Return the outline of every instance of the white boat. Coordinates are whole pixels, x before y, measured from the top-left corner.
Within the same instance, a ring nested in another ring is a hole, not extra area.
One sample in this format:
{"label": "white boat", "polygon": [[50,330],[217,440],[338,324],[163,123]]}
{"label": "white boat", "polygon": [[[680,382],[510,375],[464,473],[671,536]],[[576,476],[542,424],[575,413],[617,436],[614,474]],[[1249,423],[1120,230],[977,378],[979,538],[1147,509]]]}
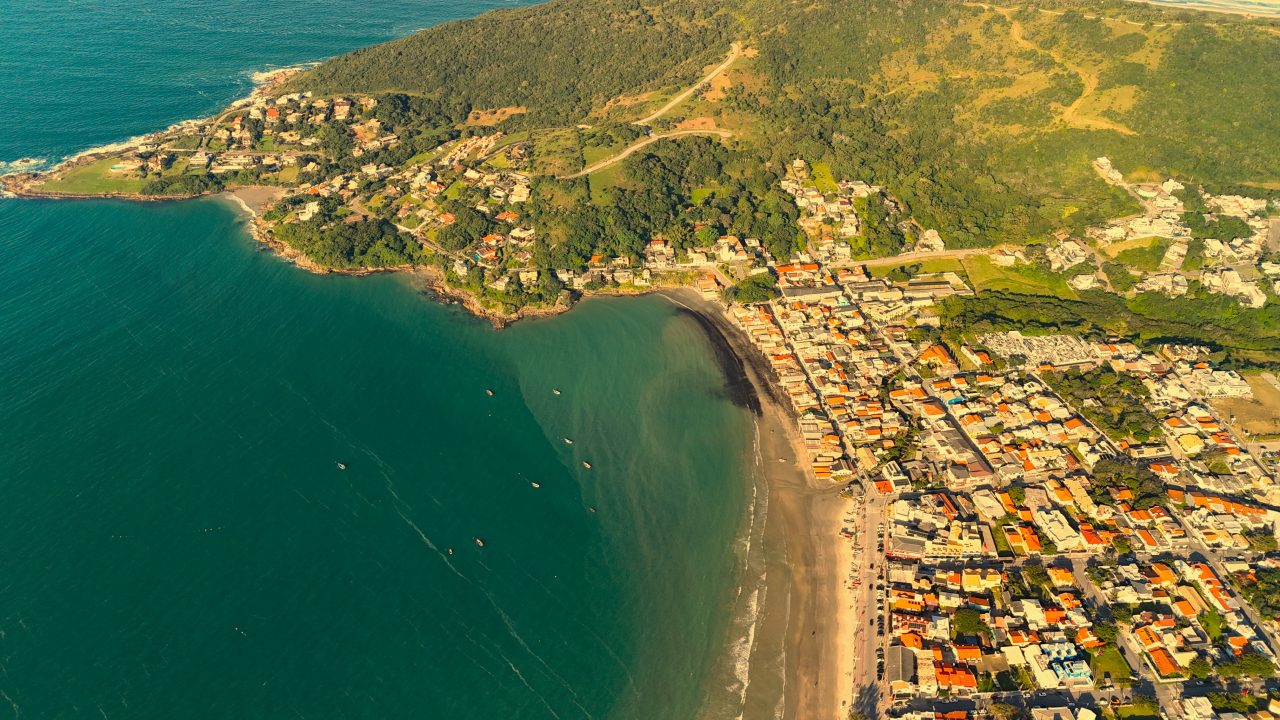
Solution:
{"label": "white boat", "polygon": [[482,548],[486,545],[485,544],[483,540],[477,537],[476,539],[475,537],[475,542],[477,546]]}
{"label": "white boat", "polygon": [[568,445],[572,445],[573,444],[573,440],[567,437],[563,438],[564,443]]}
{"label": "white boat", "polygon": [[346,464],[341,462],[337,462],[336,464],[338,469],[341,470],[346,470],[347,468]]}
{"label": "white boat", "polygon": [[535,482],[531,482],[531,486],[536,489],[540,488],[541,486],[539,483]]}
{"label": "white boat", "polygon": [[486,389],[485,391],[487,395],[492,397],[495,393],[490,389]]}
{"label": "white boat", "polygon": [[558,389],[553,389],[552,391],[554,395],[561,395],[561,391]]}
{"label": "white boat", "polygon": [[588,462],[584,461],[583,460],[582,465],[585,469],[591,469],[592,465]]}

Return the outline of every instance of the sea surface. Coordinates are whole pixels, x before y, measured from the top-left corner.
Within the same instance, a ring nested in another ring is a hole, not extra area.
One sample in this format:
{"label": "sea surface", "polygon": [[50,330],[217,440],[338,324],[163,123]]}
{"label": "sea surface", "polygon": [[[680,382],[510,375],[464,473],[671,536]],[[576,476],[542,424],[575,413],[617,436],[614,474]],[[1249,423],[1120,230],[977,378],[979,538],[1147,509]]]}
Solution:
{"label": "sea surface", "polygon": [[[344,278],[310,275],[255,247],[234,204],[212,199],[161,203],[0,200],[0,717],[47,718],[684,718],[733,716],[736,670],[724,653],[751,637],[740,585],[751,509],[752,416],[725,396],[725,381],[702,329],[663,297],[592,300],[559,318],[521,323],[503,332],[425,297],[411,276]],[[313,60],[508,3],[486,2],[0,0],[0,159],[56,158],[214,111],[247,92],[254,71]]]}

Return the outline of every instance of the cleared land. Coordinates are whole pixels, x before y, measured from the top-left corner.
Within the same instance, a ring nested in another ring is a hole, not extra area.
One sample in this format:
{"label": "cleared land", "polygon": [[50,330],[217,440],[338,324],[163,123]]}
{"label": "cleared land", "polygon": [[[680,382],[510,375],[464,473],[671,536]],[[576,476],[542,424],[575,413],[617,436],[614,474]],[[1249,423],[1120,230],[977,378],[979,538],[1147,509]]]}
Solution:
{"label": "cleared land", "polygon": [[1245,374],[1245,379],[1253,390],[1254,395],[1253,399],[1235,398],[1222,398],[1211,401],[1212,406],[1236,427],[1248,432],[1251,437],[1280,437],[1280,387],[1277,387],[1275,375],[1268,373]]}
{"label": "cleared land", "polygon": [[1078,299],[1077,293],[1068,286],[1064,277],[1058,274],[1025,266],[1003,267],[995,265],[989,256],[977,255],[965,258],[962,262],[966,272],[976,290],[1000,290],[1018,293],[1055,296],[1070,299]]}

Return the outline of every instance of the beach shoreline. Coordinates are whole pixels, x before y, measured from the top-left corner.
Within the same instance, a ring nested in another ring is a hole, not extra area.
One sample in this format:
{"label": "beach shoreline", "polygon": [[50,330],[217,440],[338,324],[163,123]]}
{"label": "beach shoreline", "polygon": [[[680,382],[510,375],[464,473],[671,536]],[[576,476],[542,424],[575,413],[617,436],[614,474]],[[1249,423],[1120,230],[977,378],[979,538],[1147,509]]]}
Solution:
{"label": "beach shoreline", "polygon": [[1280,18],[1280,6],[1272,7],[1266,7],[1246,2],[1232,2],[1228,0],[1222,0],[1207,2],[1179,2],[1175,0],[1130,0],[1130,2],[1137,2],[1174,10],[1181,10],[1239,15],[1250,18],[1267,19],[1275,19]]}
{"label": "beach shoreline", "polygon": [[839,536],[843,517],[853,509],[852,502],[839,495],[840,486],[819,481],[806,468],[806,452],[798,432],[794,410],[781,391],[764,356],[729,319],[723,308],[688,287],[655,291],[686,310],[706,332],[725,374],[729,398],[755,415],[758,429],[757,469],[768,493],[764,543],[773,544],[774,556],[764,576],[765,598],[771,598],[758,620],[760,636],[779,636],[782,665],[781,703],[765,698],[744,708],[743,719],[780,717],[787,720],[842,717],[852,696],[853,652],[853,613],[847,578],[853,559],[851,545]]}

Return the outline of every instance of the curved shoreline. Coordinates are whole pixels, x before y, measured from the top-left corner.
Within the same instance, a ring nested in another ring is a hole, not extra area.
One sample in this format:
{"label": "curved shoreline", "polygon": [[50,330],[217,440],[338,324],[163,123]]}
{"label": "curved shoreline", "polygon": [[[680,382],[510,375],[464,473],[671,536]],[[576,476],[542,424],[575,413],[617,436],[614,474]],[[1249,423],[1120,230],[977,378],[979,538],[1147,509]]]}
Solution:
{"label": "curved shoreline", "polygon": [[[749,668],[752,682],[744,691],[746,699],[739,717],[743,720],[808,720],[812,718],[838,718],[848,711],[853,675],[851,644],[844,641],[854,631],[844,577],[853,561],[849,544],[838,541],[842,517],[851,507],[839,494],[839,486],[818,482],[805,467],[806,452],[797,429],[795,414],[764,357],[719,306],[688,287],[654,291],[675,303],[703,329],[724,372],[730,398],[756,415],[758,448],[754,464],[768,494],[763,537],[765,562],[763,607],[757,620],[756,637]],[[769,684],[769,665],[781,662],[781,687]],[[755,673],[764,673],[762,687],[755,682]]]}
{"label": "curved shoreline", "polygon": [[[793,411],[762,354],[728,318],[722,307],[688,286],[661,286],[643,290],[600,290],[583,292],[581,298],[659,294],[680,306],[678,312],[700,325],[724,377],[730,401],[754,414],[757,424],[756,471],[767,494],[763,536],[765,569],[761,589],[766,600],[754,621],[742,697],[741,720],[800,720],[840,716],[850,695],[852,674],[841,638],[852,632],[843,611],[848,602],[841,578],[849,563],[842,559],[843,545],[837,541],[841,518],[848,506],[838,498],[838,488],[818,483],[805,468],[805,450],[800,440]],[[249,186],[220,192],[186,196],[84,195],[26,192],[18,196],[40,199],[116,199],[164,203],[210,196],[232,203],[245,219],[251,237],[297,267],[318,274],[358,276],[401,271],[422,282],[428,295],[439,302],[458,305],[500,329],[520,320],[553,316],[571,310],[577,302],[505,313],[484,306],[474,293],[449,285],[442,270],[432,265],[411,265],[380,268],[339,269],[320,266],[272,236],[259,214],[270,195],[284,189],[270,186]],[[769,673],[772,668],[782,678],[767,677],[756,683],[755,672]]]}

